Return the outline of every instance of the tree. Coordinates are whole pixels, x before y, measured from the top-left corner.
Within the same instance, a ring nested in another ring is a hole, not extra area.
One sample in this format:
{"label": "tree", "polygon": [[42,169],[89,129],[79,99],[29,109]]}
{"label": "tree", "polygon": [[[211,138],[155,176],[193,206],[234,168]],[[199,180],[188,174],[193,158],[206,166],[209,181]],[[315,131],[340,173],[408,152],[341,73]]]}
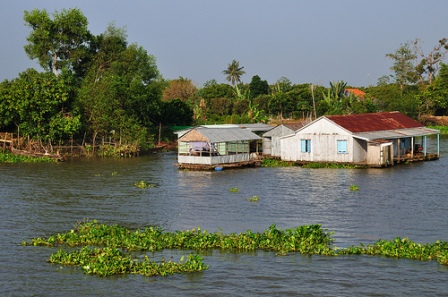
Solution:
{"label": "tree", "polygon": [[159,73],[156,66],[154,57],[150,55],[141,47],[135,44],[127,45],[125,32],[110,26],[105,33],[95,38],[96,44],[96,53],[89,71],[84,79],[78,95],[80,108],[83,112],[85,122],[94,147],[98,137],[105,137],[113,139],[118,144],[127,144],[133,142],[146,143],[147,131],[153,124],[154,119],[159,119],[161,111],[161,85],[159,81]]}
{"label": "tree", "polygon": [[162,110],[161,117],[165,120],[165,124],[181,126],[191,125],[193,118],[193,112],[187,103],[179,99],[171,99],[173,100],[164,101],[162,106]]}
{"label": "tree", "polygon": [[281,91],[286,93],[292,89],[292,85],[291,81],[288,78],[284,77],[280,77],[282,78],[278,79],[274,86],[274,91],[276,92]]}
{"label": "tree", "polygon": [[171,99],[179,99],[184,102],[188,101],[191,98],[196,95],[197,89],[190,79],[182,78],[184,77],[179,77],[179,79],[171,80],[168,85],[168,86],[163,92],[163,101],[167,101]]}
{"label": "tree", "polygon": [[269,94],[269,86],[266,80],[261,80],[261,79],[258,75],[254,75],[256,76],[253,76],[251,81],[249,85],[250,94],[251,98],[255,98],[261,95]]}
{"label": "tree", "polygon": [[195,115],[195,119],[205,121],[205,119],[216,119],[220,117],[225,116],[232,113],[233,103],[233,96],[234,89],[230,85],[223,83],[219,84],[214,80],[205,82],[204,87],[197,92],[198,99],[194,104]]}
{"label": "tree", "polygon": [[413,43],[415,54],[420,56],[422,60],[418,63],[417,67],[417,71],[419,74],[421,82],[423,83],[423,74],[426,73],[428,74],[428,81],[430,86],[434,78],[438,71],[440,67],[440,63],[444,60],[448,51],[448,42],[447,38],[442,38],[434,48],[426,55],[425,54],[422,48],[420,39],[416,39]]}
{"label": "tree", "polygon": [[335,82],[330,82],[330,89],[328,89],[327,94],[323,93],[323,102],[326,104],[327,108],[326,114],[330,114],[331,115],[335,114],[350,113],[347,106],[345,106],[344,97],[345,90],[347,83],[340,81]]}
{"label": "tree", "polygon": [[243,67],[244,69],[243,65],[242,67],[239,66],[239,62],[235,60],[233,60],[229,65],[228,63],[228,68],[225,70],[221,72],[226,75],[227,75],[226,78],[227,81],[231,82],[232,86],[235,86],[235,83],[239,83],[241,80],[240,81],[241,76],[245,74],[245,70],[244,72]]}
{"label": "tree", "polygon": [[30,59],[38,59],[40,66],[47,70],[52,71],[55,76],[59,76],[59,71],[64,68],[69,68],[73,69],[77,68],[88,51],[87,45],[90,34],[87,28],[88,23],[86,18],[79,9],[62,10],[53,14],[53,19],[51,19],[46,10],[42,10],[34,9],[33,11],[24,11],[24,19],[26,23],[32,30],[30,34],[27,38],[28,44],[24,47],[27,54]]}
{"label": "tree", "polygon": [[8,96],[2,98],[2,111],[9,115],[8,120],[14,123],[19,129],[21,136],[28,136],[38,141],[40,145],[49,150],[52,142],[60,138],[69,136],[77,131],[80,127],[80,116],[65,111],[65,105],[69,100],[71,86],[65,82],[70,79],[63,76],[59,79],[50,73],[39,73],[35,69],[30,69],[20,74],[18,78],[10,82]]}
{"label": "tree", "polygon": [[403,91],[405,86],[407,85],[416,83],[418,79],[418,74],[415,67],[413,63],[415,61],[416,57],[409,44],[410,43],[406,43],[401,45],[399,49],[394,53],[386,54],[386,58],[387,57],[394,61],[394,65],[390,68],[395,74],[395,82],[399,85],[401,90]]}
{"label": "tree", "polygon": [[448,64],[441,63],[439,72],[434,81],[434,84],[430,86],[427,90],[425,98],[429,101],[428,104],[428,109],[431,107],[435,115],[448,115]]}

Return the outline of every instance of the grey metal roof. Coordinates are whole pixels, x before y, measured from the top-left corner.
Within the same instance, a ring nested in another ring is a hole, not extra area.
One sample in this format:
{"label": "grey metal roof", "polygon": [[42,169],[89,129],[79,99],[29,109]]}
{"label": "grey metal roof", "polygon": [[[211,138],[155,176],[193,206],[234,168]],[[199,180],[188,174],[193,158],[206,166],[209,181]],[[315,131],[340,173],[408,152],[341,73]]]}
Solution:
{"label": "grey metal roof", "polygon": [[[178,140],[182,141],[184,137],[188,139],[189,142],[195,141],[194,138],[187,137],[189,133],[194,130],[198,132],[203,136],[210,142],[214,143],[218,142],[241,141],[258,140],[262,138],[247,129],[235,127],[223,128],[224,127],[216,128],[197,127],[186,133]],[[197,141],[203,141],[199,137]]]}
{"label": "grey metal roof", "polygon": [[400,129],[392,130],[378,131],[366,132],[352,133],[355,138],[363,139],[369,141],[381,139],[395,139],[409,137],[413,137],[424,136],[438,134],[441,132],[437,130],[424,127],[415,127],[417,128]]}
{"label": "grey metal roof", "polygon": [[263,136],[264,137],[282,136],[294,133],[295,129],[293,129],[290,127],[283,124],[280,124],[274,128],[264,133]]}
{"label": "grey metal roof", "polygon": [[[196,126],[199,127],[212,128],[221,129],[226,128],[224,129],[231,128],[245,128],[251,131],[256,132],[262,132],[271,130],[274,127],[270,125],[266,124],[254,123],[256,124],[223,124],[205,125]],[[179,138],[189,131],[190,131],[196,127],[192,127],[186,129],[175,131],[173,133],[178,135],[178,139]]]}

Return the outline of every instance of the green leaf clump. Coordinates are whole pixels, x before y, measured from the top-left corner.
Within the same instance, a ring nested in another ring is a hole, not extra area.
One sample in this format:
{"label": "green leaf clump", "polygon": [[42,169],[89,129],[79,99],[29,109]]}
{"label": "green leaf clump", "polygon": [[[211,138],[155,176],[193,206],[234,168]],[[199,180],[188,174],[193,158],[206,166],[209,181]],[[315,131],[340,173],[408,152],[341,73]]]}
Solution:
{"label": "green leaf clump", "polygon": [[363,255],[382,256],[422,260],[434,260],[443,265],[448,265],[448,243],[441,241],[425,244],[412,242],[407,238],[397,238],[391,241],[379,240],[375,244],[354,246],[340,249],[332,246],[332,233],[322,228],[320,224],[302,226],[283,230],[278,228],[273,224],[263,232],[253,232],[249,229],[245,232],[225,234],[221,232],[208,232],[199,228],[190,230],[169,232],[163,230],[159,227],[149,227],[142,230],[132,230],[116,225],[99,224],[96,220],[88,220],[77,224],[73,230],[43,238],[33,238],[29,242],[23,241],[21,245],[59,247],[65,246],[72,247],[83,247],[78,251],[66,252],[61,249],[50,256],[49,262],[67,265],[80,265],[86,274],[94,274],[105,276],[116,274],[169,275],[174,273],[191,272],[206,270],[208,266],[203,263],[202,257],[196,254],[189,254],[185,262],[182,257],[179,262],[168,261],[164,260],[159,263],[151,261],[146,255],[143,260],[135,257],[136,252],[152,252],[173,249],[201,251],[216,249],[227,251],[254,251],[259,250],[272,251],[279,255],[285,255],[298,252],[302,254],[334,256],[343,255]]}

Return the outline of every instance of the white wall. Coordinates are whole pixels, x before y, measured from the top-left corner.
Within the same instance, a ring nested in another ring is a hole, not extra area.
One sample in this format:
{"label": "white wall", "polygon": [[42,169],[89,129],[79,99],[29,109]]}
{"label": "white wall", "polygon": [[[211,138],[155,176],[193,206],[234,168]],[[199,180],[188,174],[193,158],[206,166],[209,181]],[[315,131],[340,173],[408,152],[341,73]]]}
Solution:
{"label": "white wall", "polygon": [[[294,135],[281,138],[281,148],[282,146],[281,156],[282,160],[289,161],[331,162],[354,162],[354,151],[356,147],[358,159],[360,155],[358,151],[361,146],[357,141],[355,144],[353,138],[350,133],[325,118],[321,118],[300,130]],[[311,139],[311,153],[301,153],[301,139]],[[338,154],[337,145],[337,140],[347,140],[347,154]]]}
{"label": "white wall", "polygon": [[178,155],[178,164],[197,164],[206,165],[223,164],[236,163],[250,160],[250,153],[242,153],[244,154],[239,154],[219,156],[192,156]]}

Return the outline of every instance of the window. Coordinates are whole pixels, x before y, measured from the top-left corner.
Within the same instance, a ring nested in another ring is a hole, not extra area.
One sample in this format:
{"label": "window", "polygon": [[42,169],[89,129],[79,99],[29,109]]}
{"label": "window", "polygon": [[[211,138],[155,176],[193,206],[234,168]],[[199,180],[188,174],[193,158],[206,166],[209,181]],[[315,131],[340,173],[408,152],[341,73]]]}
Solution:
{"label": "window", "polygon": [[301,142],[301,152],[304,153],[310,153],[311,151],[311,140],[309,139],[302,139]]}
{"label": "window", "polygon": [[347,151],[347,140],[337,140],[337,146],[338,154],[345,154],[349,153]]}

